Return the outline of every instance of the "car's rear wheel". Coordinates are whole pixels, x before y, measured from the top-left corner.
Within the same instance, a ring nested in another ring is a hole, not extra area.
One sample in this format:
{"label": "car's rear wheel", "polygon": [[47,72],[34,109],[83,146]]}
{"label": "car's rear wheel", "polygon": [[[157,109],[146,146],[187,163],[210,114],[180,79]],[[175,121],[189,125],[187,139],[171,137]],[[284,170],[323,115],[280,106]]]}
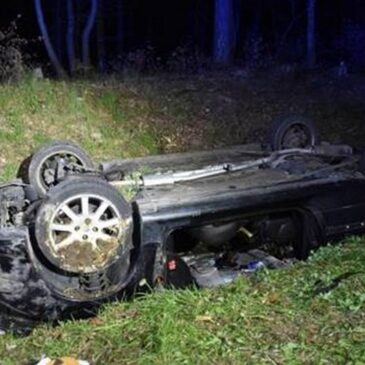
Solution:
{"label": "car's rear wheel", "polygon": [[40,197],[45,196],[50,188],[56,185],[70,173],[76,174],[89,169],[93,169],[94,165],[90,157],[83,149],[72,143],[63,141],[54,141],[42,147],[37,151],[27,160],[23,164],[17,175],[22,178],[27,183],[33,186]]}
{"label": "car's rear wheel", "polygon": [[121,258],[129,256],[132,245],[132,231],[133,225],[131,207],[116,189],[101,179],[80,177],[63,182],[50,190],[46,199],[38,211],[35,224],[35,234],[37,243],[44,256],[54,265],[58,268],[72,273],[87,274],[104,270]]}
{"label": "car's rear wheel", "polygon": [[288,115],[290,116],[280,117],[274,121],[269,132],[269,143],[272,150],[277,151],[286,149],[301,148],[308,148],[319,144],[320,140],[319,133],[315,124],[310,120],[300,115]]}

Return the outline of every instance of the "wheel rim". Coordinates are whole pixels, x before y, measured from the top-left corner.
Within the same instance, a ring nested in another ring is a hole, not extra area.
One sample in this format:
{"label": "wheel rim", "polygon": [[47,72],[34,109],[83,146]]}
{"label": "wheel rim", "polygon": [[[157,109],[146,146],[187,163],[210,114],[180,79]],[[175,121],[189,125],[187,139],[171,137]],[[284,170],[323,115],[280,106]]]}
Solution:
{"label": "wheel rim", "polygon": [[45,193],[49,188],[55,185],[57,180],[57,172],[58,164],[63,160],[65,166],[66,166],[71,170],[75,171],[85,167],[87,165],[79,157],[74,154],[65,151],[61,151],[51,155],[44,158],[40,165],[38,175],[40,179],[40,183]]}
{"label": "wheel rim", "polygon": [[53,258],[61,268],[68,269],[75,271],[91,272],[98,268],[105,267],[116,254],[119,247],[123,244],[125,235],[130,224],[130,220],[124,220],[113,203],[104,197],[90,194],[80,194],[62,202],[56,209],[50,220],[47,246],[49,247]]}
{"label": "wheel rim", "polygon": [[297,123],[290,126],[283,136],[281,145],[282,149],[299,148],[305,148],[311,146],[315,144],[315,139],[308,127],[299,123]]}

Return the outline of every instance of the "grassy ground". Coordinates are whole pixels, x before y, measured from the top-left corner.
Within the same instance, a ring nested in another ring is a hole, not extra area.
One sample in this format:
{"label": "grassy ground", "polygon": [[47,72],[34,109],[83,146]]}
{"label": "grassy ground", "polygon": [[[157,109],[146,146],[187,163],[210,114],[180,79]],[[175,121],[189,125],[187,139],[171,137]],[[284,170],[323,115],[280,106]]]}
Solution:
{"label": "grassy ground", "polygon": [[26,78],[18,84],[0,85],[0,141],[2,149],[0,156],[0,180],[6,180],[15,175],[19,162],[44,142],[54,139],[67,139],[82,145],[96,160],[144,155],[159,152],[168,152],[209,148],[251,141],[264,141],[269,124],[274,116],[287,113],[305,113],[316,121],[325,139],[335,142],[359,143],[359,140],[365,140],[365,131],[363,119],[365,108],[363,101],[365,96],[364,76],[357,75],[347,79],[337,79],[327,75],[276,77],[265,75],[242,79],[225,74],[205,75],[206,76],[132,78],[121,80],[110,77],[102,80],[86,81],[59,82]]}
{"label": "grassy ground", "polygon": [[[38,328],[29,338],[17,339],[8,335],[0,339],[1,365],[15,365],[27,364],[45,354],[52,356],[71,354],[89,360],[93,364],[307,364],[365,364],[365,276],[364,272],[365,252],[365,240],[355,239],[343,246],[323,248],[308,261],[285,270],[259,273],[249,278],[243,278],[231,285],[217,289],[200,291],[167,291],[157,292],[129,303],[108,305],[97,318],[85,321],[66,322],[55,328]],[[334,289],[326,294],[314,296],[314,290],[319,285],[328,285],[337,276],[349,271],[361,273],[344,280]]]}
{"label": "grassy ground", "polygon": [[[95,364],[365,364],[365,274],[357,274],[345,280],[329,294],[312,296],[318,280],[328,283],[343,272],[363,270],[365,259],[365,240],[353,239],[344,246],[323,248],[309,261],[283,271],[263,272],[221,289],[201,291],[168,291],[155,293],[129,303],[108,305],[98,317],[87,321],[66,322],[55,328],[41,327],[26,339],[18,339],[9,335],[0,338],[0,365],[28,364],[44,355],[53,356],[75,354]],[[365,139],[363,116],[365,112],[363,78],[359,76],[343,80],[324,75],[302,78],[278,78],[268,75],[245,79],[222,74],[185,78],[160,77],[120,80],[109,78],[105,80],[62,82],[27,79],[16,85],[0,85],[0,178],[5,181],[15,176],[19,162],[44,142],[53,139],[68,139],[80,144],[97,160],[212,147],[256,140],[264,141],[266,130],[273,115],[289,112],[304,112],[316,120],[327,140],[357,143]]]}

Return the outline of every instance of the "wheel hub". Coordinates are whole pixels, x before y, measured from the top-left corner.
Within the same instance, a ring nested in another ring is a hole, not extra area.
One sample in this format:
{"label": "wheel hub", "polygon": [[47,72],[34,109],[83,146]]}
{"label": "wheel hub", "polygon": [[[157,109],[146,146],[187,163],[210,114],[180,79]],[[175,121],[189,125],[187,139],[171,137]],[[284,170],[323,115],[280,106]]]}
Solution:
{"label": "wheel hub", "polygon": [[62,167],[62,174],[66,173],[66,167],[71,170],[80,169],[84,168],[84,163],[77,156],[70,153],[62,152],[58,152],[57,154],[48,156],[43,160],[40,166],[41,171],[40,172],[43,181],[41,182],[45,190],[47,190],[54,185],[59,177],[57,171],[60,164]]}
{"label": "wheel hub", "polygon": [[125,219],[121,217],[113,203],[104,197],[86,194],[82,194],[71,198],[61,203],[55,210],[50,220],[49,225],[47,245],[53,262],[55,262],[63,269],[80,272],[93,272],[99,269],[105,268],[117,255],[118,251],[123,245],[132,223],[131,218]]}
{"label": "wheel hub", "polygon": [[303,148],[307,145],[311,143],[310,139],[305,128],[299,125],[294,125],[286,132],[283,138],[283,147],[286,148]]}

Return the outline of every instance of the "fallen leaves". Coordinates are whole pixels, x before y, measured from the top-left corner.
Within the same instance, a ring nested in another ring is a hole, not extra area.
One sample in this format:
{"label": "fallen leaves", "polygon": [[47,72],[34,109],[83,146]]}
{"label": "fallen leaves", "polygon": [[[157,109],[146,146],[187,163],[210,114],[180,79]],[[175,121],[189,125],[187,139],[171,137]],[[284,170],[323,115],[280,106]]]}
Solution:
{"label": "fallen leaves", "polygon": [[196,323],[197,322],[207,322],[214,323],[214,320],[212,316],[206,315],[200,315],[195,318]]}

